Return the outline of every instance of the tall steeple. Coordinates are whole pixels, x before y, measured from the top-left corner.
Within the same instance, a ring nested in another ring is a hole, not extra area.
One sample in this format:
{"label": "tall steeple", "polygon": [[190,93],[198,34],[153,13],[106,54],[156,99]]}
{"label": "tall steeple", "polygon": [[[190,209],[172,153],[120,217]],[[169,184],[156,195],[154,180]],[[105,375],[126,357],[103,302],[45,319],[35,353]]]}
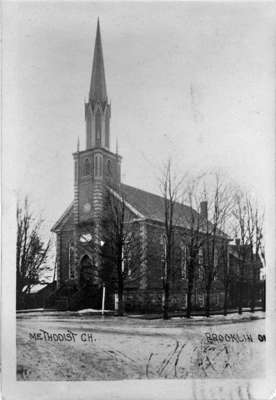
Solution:
{"label": "tall steeple", "polygon": [[98,147],[109,149],[110,143],[110,120],[111,108],[107,96],[105,75],[102,45],[99,20],[98,18],[97,25],[92,72],[89,93],[89,99],[85,106],[86,132],[86,148],[88,149]]}
{"label": "tall steeple", "polygon": [[[89,90],[89,96],[88,100],[84,100],[85,110],[86,134],[86,148],[80,152],[78,143],[77,150],[74,154],[74,222],[77,226],[80,223],[91,222],[91,218],[98,223],[94,226],[98,226],[103,210],[104,195],[106,185],[115,188],[120,184],[121,176],[121,157],[110,150],[110,126],[111,106],[108,100],[106,88],[102,45],[99,21],[98,19],[96,30],[96,34],[92,73]],[[76,241],[80,237],[76,234]]]}
{"label": "tall steeple", "polygon": [[89,100],[94,101],[98,101],[103,102],[107,101],[107,96],[105,76],[104,65],[102,45],[100,27],[99,19],[98,17],[97,26],[96,37],[94,50],[94,54],[92,72],[91,79],[89,96]]}

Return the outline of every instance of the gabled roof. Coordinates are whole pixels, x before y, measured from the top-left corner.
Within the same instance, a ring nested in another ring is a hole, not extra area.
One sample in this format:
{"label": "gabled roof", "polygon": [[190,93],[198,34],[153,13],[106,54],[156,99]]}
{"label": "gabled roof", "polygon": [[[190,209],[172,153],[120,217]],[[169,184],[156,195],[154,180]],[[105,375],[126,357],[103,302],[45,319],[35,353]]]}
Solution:
{"label": "gabled roof", "polygon": [[[125,184],[121,184],[120,187],[121,191],[124,195],[127,201],[147,219],[150,219],[156,221],[164,222],[164,198],[158,195],[136,188]],[[190,207],[176,202],[174,212],[174,225],[183,225],[187,226],[188,221],[191,217],[192,212],[195,217],[199,217],[198,213]]]}
{"label": "gabled roof", "polygon": [[[163,223],[165,222],[165,205],[163,197],[125,184],[121,184],[120,189],[129,204],[130,204],[147,219]],[[202,218],[198,212],[191,207],[181,203],[176,202],[174,206],[174,215],[173,222],[175,226],[183,227],[187,229],[191,228],[192,221],[198,221]],[[229,237],[223,232],[218,230],[217,234],[225,238]],[[209,221],[209,228],[212,229],[212,225]],[[204,232],[204,227],[202,222],[200,223]],[[205,228],[206,230],[206,223]]]}
{"label": "gabled roof", "polygon": [[72,201],[70,205],[69,205],[61,216],[53,226],[51,229],[52,232],[56,232],[61,229],[68,220],[73,213],[73,203]]}
{"label": "gabled roof", "polygon": [[[120,184],[120,190],[118,191],[109,187],[108,188],[111,193],[119,199],[124,198],[128,209],[139,219],[149,220],[163,223],[165,222],[164,201],[163,197],[137,188],[124,184]],[[201,218],[200,214],[195,210],[189,206],[179,203],[175,203],[174,210],[174,225],[189,229],[191,228],[191,223],[192,217],[196,221]],[[55,232],[62,228],[73,213],[73,203],[66,209],[66,210],[56,223],[51,230]],[[225,238],[229,239],[227,235],[222,231],[218,231],[217,234]],[[212,225],[209,221],[210,230]]]}

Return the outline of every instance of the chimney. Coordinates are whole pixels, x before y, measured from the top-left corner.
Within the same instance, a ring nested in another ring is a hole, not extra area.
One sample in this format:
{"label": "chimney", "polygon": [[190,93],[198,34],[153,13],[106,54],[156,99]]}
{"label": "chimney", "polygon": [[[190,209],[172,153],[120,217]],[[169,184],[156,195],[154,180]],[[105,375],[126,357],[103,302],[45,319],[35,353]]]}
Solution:
{"label": "chimney", "polygon": [[200,202],[200,215],[203,219],[207,220],[208,218],[208,203],[207,201],[204,201]]}

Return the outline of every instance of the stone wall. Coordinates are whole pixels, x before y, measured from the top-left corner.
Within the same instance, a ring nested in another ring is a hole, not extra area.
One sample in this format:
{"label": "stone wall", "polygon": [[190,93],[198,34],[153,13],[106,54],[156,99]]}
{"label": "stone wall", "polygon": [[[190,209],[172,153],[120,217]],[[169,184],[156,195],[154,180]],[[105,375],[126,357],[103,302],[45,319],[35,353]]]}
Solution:
{"label": "stone wall", "polygon": [[[125,290],[124,296],[126,312],[157,313],[162,313],[162,302],[163,294],[162,289],[140,290]],[[186,310],[187,302],[187,298],[186,291],[178,291],[172,290],[169,299],[169,311],[178,311],[183,312]],[[193,310],[203,310],[205,306],[205,292],[195,289],[192,296]],[[210,297],[210,305],[213,310],[222,309],[224,301],[224,293],[221,291],[214,291]]]}

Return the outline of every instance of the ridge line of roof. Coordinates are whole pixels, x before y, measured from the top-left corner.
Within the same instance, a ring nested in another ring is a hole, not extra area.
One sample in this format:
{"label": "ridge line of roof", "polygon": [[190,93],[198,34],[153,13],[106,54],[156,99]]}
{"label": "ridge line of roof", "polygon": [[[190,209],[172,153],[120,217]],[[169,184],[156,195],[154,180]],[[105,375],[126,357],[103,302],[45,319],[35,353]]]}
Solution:
{"label": "ridge line of roof", "polygon": [[[125,201],[126,206],[130,209],[128,210],[132,211],[135,214],[140,218],[144,219],[145,217],[142,213],[137,210],[136,207],[135,207],[129,203],[127,199]],[[115,193],[118,196],[119,200],[122,200],[122,196],[114,189],[108,186],[107,185],[108,190],[114,195]]]}

